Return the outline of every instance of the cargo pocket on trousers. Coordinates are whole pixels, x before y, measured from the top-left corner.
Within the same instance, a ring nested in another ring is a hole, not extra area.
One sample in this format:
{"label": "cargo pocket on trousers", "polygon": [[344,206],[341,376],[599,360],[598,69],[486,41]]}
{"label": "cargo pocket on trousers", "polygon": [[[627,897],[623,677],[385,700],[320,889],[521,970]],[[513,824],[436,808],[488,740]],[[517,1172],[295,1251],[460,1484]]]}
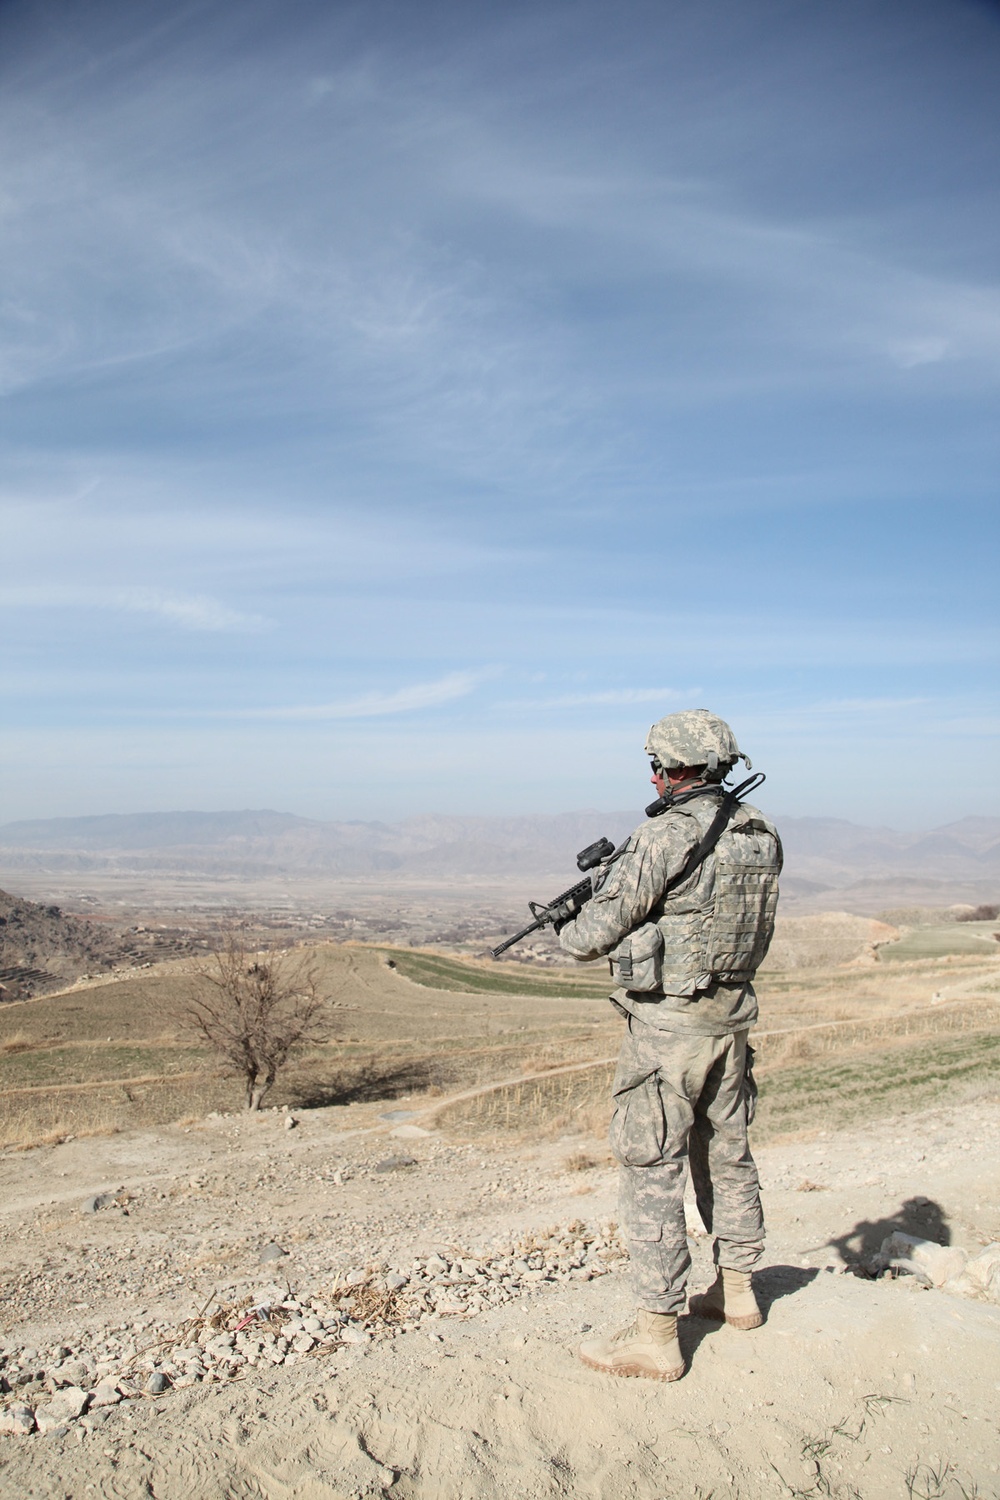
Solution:
{"label": "cargo pocket on trousers", "polygon": [[658,1076],[655,1072],[617,1088],[614,1097],[614,1109],[609,1134],[610,1149],[620,1163],[630,1166],[649,1166],[661,1163],[667,1136],[667,1127],[664,1107],[660,1091]]}
{"label": "cargo pocket on trousers", "polygon": [[748,1127],[753,1123],[756,1112],[758,1096],[758,1088],[753,1071],[753,1066],[755,1059],[755,1050],[747,1044],[744,1074],[744,1098],[746,1106],[746,1122]]}

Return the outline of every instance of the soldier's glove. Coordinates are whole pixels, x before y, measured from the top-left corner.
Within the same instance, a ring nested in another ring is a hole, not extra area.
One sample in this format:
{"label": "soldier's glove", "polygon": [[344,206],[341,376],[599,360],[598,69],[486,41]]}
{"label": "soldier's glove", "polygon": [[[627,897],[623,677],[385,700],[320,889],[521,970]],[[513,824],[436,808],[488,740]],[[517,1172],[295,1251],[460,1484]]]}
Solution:
{"label": "soldier's glove", "polygon": [[583,906],[572,899],[566,899],[549,909],[552,914],[552,924],[554,932],[558,935],[561,930],[581,912]]}

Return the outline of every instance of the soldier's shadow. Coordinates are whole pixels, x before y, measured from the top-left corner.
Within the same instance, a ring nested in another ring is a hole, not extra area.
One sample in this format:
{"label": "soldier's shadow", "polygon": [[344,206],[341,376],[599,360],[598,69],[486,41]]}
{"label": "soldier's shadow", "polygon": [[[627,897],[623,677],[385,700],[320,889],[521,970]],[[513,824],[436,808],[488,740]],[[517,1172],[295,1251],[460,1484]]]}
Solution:
{"label": "soldier's shadow", "polygon": [[[774,1303],[785,1297],[799,1293],[814,1280],[819,1273],[818,1268],[807,1268],[785,1265],[770,1265],[754,1273],[753,1284],[758,1304],[766,1320]],[[722,1322],[698,1317],[690,1313],[679,1321],[679,1337],[686,1356],[690,1358],[705,1338],[725,1327]]]}
{"label": "soldier's shadow", "polygon": [[826,1242],[829,1247],[836,1249],[845,1265],[864,1265],[879,1251],[884,1240],[895,1232],[899,1231],[943,1245],[951,1244],[951,1234],[946,1214],[940,1204],[925,1197],[914,1197],[904,1201],[897,1212],[881,1219],[857,1221],[852,1228]]}

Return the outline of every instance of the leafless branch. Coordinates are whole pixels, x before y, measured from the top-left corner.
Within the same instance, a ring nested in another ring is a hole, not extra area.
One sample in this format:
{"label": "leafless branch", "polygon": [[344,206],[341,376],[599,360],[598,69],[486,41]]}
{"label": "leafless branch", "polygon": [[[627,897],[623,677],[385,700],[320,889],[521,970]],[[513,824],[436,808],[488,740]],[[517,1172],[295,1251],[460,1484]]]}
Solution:
{"label": "leafless branch", "polygon": [[324,1040],[320,1017],[323,1006],[316,966],[302,953],[252,950],[238,929],[227,930],[221,947],[197,968],[192,988],[177,1012],[180,1022],[201,1037],[245,1084],[247,1110],[257,1110],[295,1045]]}

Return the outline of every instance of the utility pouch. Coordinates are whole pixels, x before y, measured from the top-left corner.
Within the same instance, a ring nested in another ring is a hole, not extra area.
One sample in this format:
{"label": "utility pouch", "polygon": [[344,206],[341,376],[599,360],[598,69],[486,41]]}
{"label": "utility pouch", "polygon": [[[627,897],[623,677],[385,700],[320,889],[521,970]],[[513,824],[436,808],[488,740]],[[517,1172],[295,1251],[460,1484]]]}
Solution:
{"label": "utility pouch", "polygon": [[621,986],[629,990],[640,993],[660,990],[662,986],[662,960],[664,948],[663,936],[655,922],[647,922],[626,936],[609,955],[609,965],[612,978]]}

